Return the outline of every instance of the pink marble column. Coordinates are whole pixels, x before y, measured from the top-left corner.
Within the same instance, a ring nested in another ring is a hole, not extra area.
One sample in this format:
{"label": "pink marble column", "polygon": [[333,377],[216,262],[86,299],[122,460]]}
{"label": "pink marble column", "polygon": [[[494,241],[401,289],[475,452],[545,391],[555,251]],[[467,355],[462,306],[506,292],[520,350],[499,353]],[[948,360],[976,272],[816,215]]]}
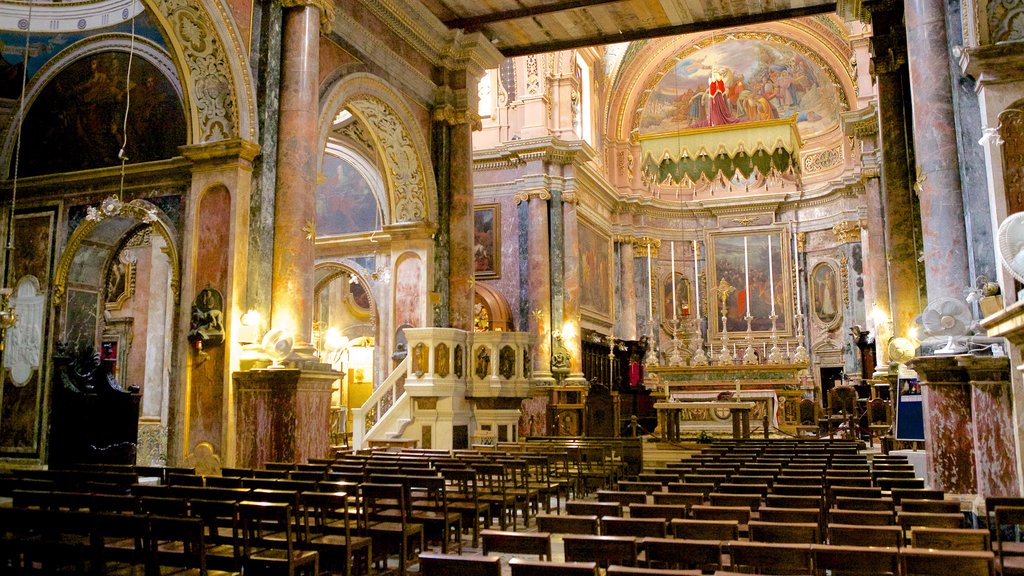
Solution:
{"label": "pink marble column", "polygon": [[927,291],[929,302],[941,297],[962,298],[964,288],[973,284],[969,277],[966,234],[951,86],[949,55],[945,25],[945,0],[904,0],[905,18],[914,128],[914,148],[918,171],[917,179],[923,235]]}
{"label": "pink marble column", "polygon": [[620,307],[616,314],[617,324],[619,332],[616,336],[623,340],[637,340],[637,327],[636,323],[637,311],[636,305],[637,299],[635,280],[635,265],[633,243],[633,237],[620,237],[615,240],[620,243],[620,292],[619,301]]}
{"label": "pink marble column", "polygon": [[[474,210],[472,168],[472,133],[470,123],[463,122],[450,127],[451,153],[450,178],[451,184],[449,213],[450,251],[450,295],[449,306],[451,327],[468,331],[472,331],[474,290],[473,286],[474,274],[473,250],[474,242]],[[500,226],[501,222],[495,222],[494,226]]]}
{"label": "pink marble column", "polygon": [[578,198],[575,192],[563,192],[561,196],[562,202],[564,245],[563,264],[563,322],[571,322],[576,328],[574,336],[564,342],[570,354],[570,366],[569,380],[584,381],[582,370],[582,338],[580,326],[580,255],[577,207]]}
{"label": "pink marble column", "polygon": [[294,334],[297,346],[311,342],[314,278],[312,273],[314,262],[315,193],[318,153],[316,149],[320,23],[320,11],[316,6],[303,5],[284,8],[279,130],[275,211],[271,326],[286,328]]}
{"label": "pink marble column", "polygon": [[550,334],[551,308],[551,281],[550,244],[548,220],[548,202],[551,194],[545,190],[534,190],[524,194],[528,200],[528,260],[530,273],[528,283],[529,315],[529,331],[534,340],[533,359],[533,380],[545,383],[553,383],[551,372],[551,338]]}

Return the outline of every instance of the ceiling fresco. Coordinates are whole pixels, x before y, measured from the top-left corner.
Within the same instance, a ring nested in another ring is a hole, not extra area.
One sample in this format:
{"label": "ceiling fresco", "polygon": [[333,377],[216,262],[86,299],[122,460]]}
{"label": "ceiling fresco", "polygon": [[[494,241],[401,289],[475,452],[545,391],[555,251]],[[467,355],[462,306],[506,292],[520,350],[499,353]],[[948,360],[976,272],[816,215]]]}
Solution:
{"label": "ceiling fresco", "polygon": [[677,64],[667,71],[649,96],[641,114],[639,133],[656,134],[725,123],[738,123],[795,117],[801,136],[816,134],[835,126],[844,107],[844,98],[822,66],[791,46],[755,38],[738,38],[732,37],[680,57]]}

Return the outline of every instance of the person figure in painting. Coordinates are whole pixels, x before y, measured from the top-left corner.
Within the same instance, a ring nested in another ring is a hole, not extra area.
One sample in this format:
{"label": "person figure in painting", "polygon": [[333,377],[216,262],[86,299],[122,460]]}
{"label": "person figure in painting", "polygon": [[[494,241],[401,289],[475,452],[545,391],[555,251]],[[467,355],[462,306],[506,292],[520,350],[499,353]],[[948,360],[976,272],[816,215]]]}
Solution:
{"label": "person figure in painting", "polygon": [[714,126],[734,124],[739,121],[732,113],[729,107],[729,101],[727,95],[727,89],[720,70],[713,69],[712,74],[709,78],[709,87],[710,101],[708,111],[708,126]]}
{"label": "person figure in painting", "polygon": [[834,317],[836,312],[835,305],[834,296],[832,292],[833,287],[832,274],[825,274],[819,284],[819,290],[821,294],[821,302],[820,309],[822,318],[826,318],[830,319]]}

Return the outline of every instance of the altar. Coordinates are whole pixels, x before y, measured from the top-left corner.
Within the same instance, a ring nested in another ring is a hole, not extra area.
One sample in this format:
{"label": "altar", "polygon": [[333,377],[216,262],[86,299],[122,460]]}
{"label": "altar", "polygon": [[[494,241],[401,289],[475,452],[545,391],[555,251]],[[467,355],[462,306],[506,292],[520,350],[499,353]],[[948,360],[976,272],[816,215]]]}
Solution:
{"label": "altar", "polygon": [[[664,402],[707,402],[721,399],[725,394],[731,399],[755,404],[751,417],[755,422],[762,421],[762,428],[776,429],[782,433],[795,434],[799,419],[799,400],[810,390],[801,388],[800,372],[806,370],[805,364],[759,364],[755,365],[729,365],[673,367],[651,367],[650,372],[657,387],[664,392]],[[703,429],[722,432],[728,431],[728,416],[723,412],[716,425],[709,428],[707,424],[716,421],[699,418],[697,414],[681,420],[681,431],[698,432]]]}
{"label": "altar", "polygon": [[681,439],[687,423],[709,424],[720,423],[726,418],[731,420],[733,439],[750,438],[750,414],[756,405],[752,402],[732,401],[704,401],[682,402],[670,401],[654,403],[654,406],[658,413],[659,426],[663,432],[663,436],[667,441],[676,442]]}

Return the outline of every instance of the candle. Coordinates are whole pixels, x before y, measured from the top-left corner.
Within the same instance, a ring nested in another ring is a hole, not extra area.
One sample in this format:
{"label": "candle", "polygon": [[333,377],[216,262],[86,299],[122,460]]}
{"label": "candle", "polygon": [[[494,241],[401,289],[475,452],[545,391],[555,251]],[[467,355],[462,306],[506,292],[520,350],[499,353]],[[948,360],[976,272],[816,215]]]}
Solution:
{"label": "candle", "polygon": [[653,299],[654,295],[653,288],[653,271],[651,257],[651,245],[649,240],[647,243],[647,258],[649,278],[648,277],[649,291],[649,321],[653,323]]}
{"label": "candle", "polygon": [[775,305],[774,282],[772,250],[772,238],[770,234],[768,237],[769,277],[770,285],[771,316],[775,316]]}
{"label": "candle", "polygon": [[789,343],[787,340],[786,345],[786,352],[787,358],[790,354],[790,352]]}
{"label": "candle", "polygon": [[763,343],[763,355],[761,356],[765,357],[767,356],[767,352],[766,343],[767,342]]}
{"label": "candle", "polygon": [[736,349],[736,345],[734,342],[733,347],[733,355],[735,356],[737,352]]}
{"label": "candle", "polygon": [[700,315],[700,284],[698,266],[698,262],[697,241],[693,239],[694,265],[694,280],[696,304],[696,317],[699,327]]}
{"label": "candle", "polygon": [[797,311],[799,314],[802,308],[800,286],[801,285],[800,278],[800,268],[796,229],[794,225],[793,240],[793,250],[795,266],[796,290],[796,303]]}
{"label": "candle", "polygon": [[671,270],[672,307],[672,319],[677,321],[676,283],[675,272],[675,260],[674,241],[671,241],[670,246]]}
{"label": "candle", "polygon": [[749,281],[748,254],[748,244],[747,237],[744,235],[744,264],[745,286],[744,296],[746,307],[746,316],[750,316],[750,304]]}

